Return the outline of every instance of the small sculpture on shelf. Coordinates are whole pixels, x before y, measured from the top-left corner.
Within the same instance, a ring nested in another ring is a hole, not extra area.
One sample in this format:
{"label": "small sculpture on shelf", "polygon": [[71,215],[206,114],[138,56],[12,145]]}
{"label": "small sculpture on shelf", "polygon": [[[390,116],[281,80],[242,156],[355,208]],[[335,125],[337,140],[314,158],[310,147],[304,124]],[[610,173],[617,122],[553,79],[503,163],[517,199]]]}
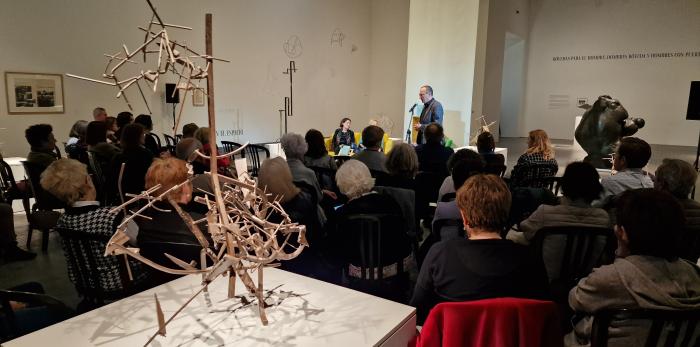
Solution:
{"label": "small sculpture on shelf", "polygon": [[585,104],[579,107],[586,110],[580,122],[575,131],[575,139],[588,154],[583,160],[589,162],[597,168],[611,168],[612,163],[611,156],[615,149],[617,143],[622,137],[634,135],[639,129],[644,127],[645,123],[644,119],[640,118],[630,118],[627,111],[618,100],[613,98],[608,95],[601,95],[592,106]]}

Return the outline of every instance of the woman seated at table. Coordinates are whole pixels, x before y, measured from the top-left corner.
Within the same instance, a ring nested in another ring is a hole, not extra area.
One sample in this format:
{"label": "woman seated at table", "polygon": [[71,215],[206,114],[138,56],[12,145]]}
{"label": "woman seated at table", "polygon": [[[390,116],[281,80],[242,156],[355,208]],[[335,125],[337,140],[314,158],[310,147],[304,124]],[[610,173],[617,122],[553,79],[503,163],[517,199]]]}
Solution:
{"label": "woman seated at table", "polygon": [[349,146],[355,146],[355,138],[354,131],[350,130],[351,122],[350,118],[345,117],[341,121],[338,129],[336,129],[332,138],[331,143],[336,154],[338,153],[342,145]]}
{"label": "woman seated at table", "polygon": [[542,263],[536,259],[526,247],[501,238],[500,232],[507,223],[511,201],[511,193],[501,178],[493,175],[478,174],[469,178],[457,192],[457,204],[460,210],[467,237],[438,242],[430,248],[422,264],[410,305],[417,307],[418,323],[423,322],[432,307],[441,302],[450,301],[465,301],[499,297],[542,298],[547,295],[547,277]]}
{"label": "woman seated at table", "polygon": [[[122,221],[122,215],[109,212],[112,207],[101,207],[96,199],[96,191],[85,165],[73,159],[64,158],[56,161],[47,167],[41,177],[41,187],[68,205],[57,223],[57,227],[88,233],[101,235],[108,240],[115,232],[117,227]],[[123,290],[119,267],[120,258],[113,256],[104,256],[106,242],[91,242],[92,247],[87,251],[92,253],[97,262],[97,269],[91,269],[100,277],[101,286],[106,292]],[[135,284],[144,283],[146,275],[139,261],[129,260]],[[129,244],[135,247],[139,230],[134,221],[127,224],[126,233],[129,238]],[[67,261],[69,277],[74,283],[81,269],[75,268],[74,262]]]}
{"label": "woman seated at table", "polygon": [[558,170],[558,164],[554,156],[554,150],[547,134],[544,130],[538,129],[529,132],[528,141],[528,148],[525,153],[521,155],[511,173],[510,179],[512,187],[545,187],[547,183],[546,179],[555,176]]}

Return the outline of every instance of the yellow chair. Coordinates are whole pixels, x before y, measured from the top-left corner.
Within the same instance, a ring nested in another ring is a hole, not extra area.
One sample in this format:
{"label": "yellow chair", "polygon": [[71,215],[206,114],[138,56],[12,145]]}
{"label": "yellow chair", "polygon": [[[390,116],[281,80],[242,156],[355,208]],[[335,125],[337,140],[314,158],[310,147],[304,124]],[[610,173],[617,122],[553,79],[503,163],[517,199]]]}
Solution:
{"label": "yellow chair", "polygon": [[[389,153],[393,147],[394,141],[389,139],[389,135],[385,133],[383,137],[382,143],[382,147],[385,153]],[[324,143],[329,155],[333,156],[335,154],[332,147],[331,143],[332,137],[324,137]],[[355,143],[360,143],[361,137],[361,133],[355,133]]]}

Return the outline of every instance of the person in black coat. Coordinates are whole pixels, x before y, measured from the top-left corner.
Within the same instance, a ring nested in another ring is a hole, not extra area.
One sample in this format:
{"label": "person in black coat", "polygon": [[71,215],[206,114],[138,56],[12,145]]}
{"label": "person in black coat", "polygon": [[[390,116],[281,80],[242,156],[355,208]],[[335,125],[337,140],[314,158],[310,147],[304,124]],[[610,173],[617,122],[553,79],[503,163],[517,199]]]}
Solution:
{"label": "person in black coat", "polygon": [[449,158],[455,151],[451,148],[445,147],[442,143],[444,136],[443,127],[437,123],[430,123],[425,129],[424,136],[427,143],[416,146],[416,151],[419,162],[419,171],[430,172],[434,173],[441,178],[441,180],[449,174],[447,170],[447,162]]}
{"label": "person in black coat", "polygon": [[502,238],[500,232],[507,222],[510,208],[511,196],[509,189],[502,179],[493,175],[478,174],[469,178],[457,192],[457,203],[460,210],[467,237],[437,242],[429,251],[421,267],[411,302],[417,309],[418,323],[423,322],[432,308],[438,303],[448,301],[465,301],[499,297],[512,297],[541,299],[548,295],[548,285],[547,276],[541,260],[534,257],[527,247]]}
{"label": "person in black coat", "polygon": [[137,194],[141,193],[145,187],[145,177],[154,157],[152,153],[143,146],[145,135],[144,129],[142,125],[134,123],[123,127],[121,141],[122,152],[117,154],[112,158],[109,175],[107,179],[107,186],[104,193],[107,194],[107,201],[114,203],[121,203],[118,187],[119,177],[122,163],[125,164],[123,175],[121,180],[122,194],[130,193]]}

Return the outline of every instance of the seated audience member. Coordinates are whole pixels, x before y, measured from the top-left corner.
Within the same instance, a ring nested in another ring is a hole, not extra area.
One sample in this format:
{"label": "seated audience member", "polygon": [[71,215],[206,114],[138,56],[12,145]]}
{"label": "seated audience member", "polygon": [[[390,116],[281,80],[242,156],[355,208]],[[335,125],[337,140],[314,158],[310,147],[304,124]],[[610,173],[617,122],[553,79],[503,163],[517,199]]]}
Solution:
{"label": "seated audience member", "polygon": [[79,120],[75,122],[70,131],[68,141],[66,142],[65,151],[68,157],[82,162],[87,164],[88,160],[87,155],[87,150],[86,137],[87,131],[88,121],[83,120]]}
{"label": "seated audience member", "polygon": [[354,147],[355,143],[355,137],[354,133],[351,129],[350,131],[351,121],[348,117],[342,119],[340,123],[339,128],[335,130],[331,140],[331,144],[334,151],[337,154],[339,150],[342,145]]}
{"label": "seated audience member", "polygon": [[29,260],[36,258],[36,253],[29,252],[22,249],[17,246],[12,207],[10,204],[0,203],[0,260],[7,262]]}
{"label": "seated audience member", "polygon": [[333,158],[329,156],[325,144],[324,138],[322,133],[315,129],[310,129],[305,136],[305,140],[308,146],[307,150],[304,157],[304,164],[308,167],[315,167],[326,168],[336,170],[337,168],[336,164]]}
{"label": "seated audience member", "polygon": [[443,181],[439,189],[438,197],[437,201],[441,201],[444,195],[450,193],[456,193],[456,189],[453,182],[451,174],[452,174],[455,163],[462,159],[470,158],[473,155],[469,152],[474,152],[470,150],[465,149],[461,149],[454,153],[448,160],[446,166],[449,174]]}
{"label": "seated audience member", "polygon": [[31,147],[31,149],[25,161],[45,168],[57,159],[55,151],[56,140],[52,131],[52,126],[48,124],[36,124],[38,125],[33,125],[26,129],[25,136]]}
{"label": "seated audience member", "polygon": [[119,148],[112,144],[107,142],[107,133],[106,122],[93,121],[88,124],[86,139],[86,142],[88,146],[88,150],[92,155],[96,165],[99,165],[101,170],[105,175],[108,171],[110,162],[115,155],[120,152]]}
{"label": "seated audience member", "polygon": [[112,144],[117,144],[119,139],[115,136],[118,130],[118,126],[116,122],[116,118],[114,117],[108,116],[106,119],[105,124],[107,131],[106,138],[107,136],[107,141]]}
{"label": "seated audience member", "polygon": [[495,141],[493,135],[489,132],[482,132],[477,138],[477,149],[479,153],[485,161],[485,166],[484,171],[491,174],[500,175],[505,165],[505,159],[504,155],[495,153]]}
{"label": "seated audience member", "polygon": [[294,182],[301,182],[313,189],[313,192],[319,202],[323,198],[323,193],[314,171],[304,165],[304,156],[308,149],[308,145],[301,135],[294,133],[288,133],[283,135],[280,141]]}
{"label": "seated audience member", "polygon": [[413,146],[403,143],[393,147],[387,156],[386,161],[386,167],[389,175],[381,176],[377,179],[376,185],[401,188],[415,190],[415,178],[419,167],[418,158]]}
{"label": "seated audience member", "polygon": [[195,154],[195,150],[203,151],[203,146],[200,141],[199,141],[193,137],[188,137],[179,141],[176,147],[176,158],[183,160],[191,164],[194,174],[198,175],[210,170],[207,160]]}
{"label": "seated audience member", "polygon": [[124,127],[133,122],[133,113],[126,111],[125,111],[118,113],[116,122],[117,126],[117,130],[114,135],[117,141],[121,141],[121,135],[124,128]]}
{"label": "seated audience member", "polygon": [[[451,175],[455,188],[461,187],[468,178],[472,176],[483,172],[485,164],[483,159],[480,155],[473,151],[468,149],[462,149],[466,152],[455,160]],[[438,201],[433,220],[433,225],[436,221],[443,220],[461,220],[461,216],[459,208],[455,199],[448,201]],[[441,230],[440,240],[445,240],[458,237],[457,231],[444,228],[445,234]]]}
{"label": "seated audience member", "polygon": [[[195,138],[195,134],[199,127],[194,123],[188,123],[183,126],[182,133],[182,139],[177,143],[176,148],[176,157],[181,160],[190,161],[190,157],[195,149],[200,149],[204,146],[200,141]],[[187,140],[183,144],[182,140]],[[206,134],[208,138],[208,131]]]}
{"label": "seated audience member", "polygon": [[104,107],[96,107],[93,111],[94,122],[95,121],[105,122],[108,115]]}
{"label": "seated audience member", "polygon": [[554,155],[554,150],[547,134],[544,130],[538,129],[530,132],[528,138],[528,148],[524,154],[520,156],[516,164],[511,173],[510,180],[511,187],[546,187],[546,178],[555,176],[558,170],[558,165]]}
{"label": "seated audience member", "polygon": [[119,176],[122,164],[125,164],[124,169],[123,176],[121,180],[122,194],[132,193],[133,194],[139,194],[144,190],[145,184],[145,175],[153,160],[153,154],[145,148],[143,146],[145,139],[144,127],[140,124],[128,124],[123,129],[120,141],[122,151],[114,156],[112,160],[106,193],[109,202],[114,203],[121,202],[118,189]]}
{"label": "seated audience member", "polygon": [[[565,337],[565,345],[576,346],[589,344],[592,321],[592,316],[601,310],[612,309],[700,310],[700,267],[677,257],[677,244],[684,222],[683,212],[679,203],[667,192],[651,189],[637,189],[624,192],[617,201],[615,234],[618,242],[615,263],[595,269],[588,277],[584,278],[569,292],[569,304],[574,311],[587,315],[575,324],[574,331]],[[639,325],[629,324],[618,325],[617,329],[609,329],[608,346],[643,346],[650,327],[647,322]]]}
{"label": "seated audience member", "polygon": [[431,172],[437,175],[442,179],[448,175],[447,166],[447,162],[449,158],[455,151],[451,148],[445,147],[442,143],[444,136],[443,127],[437,123],[432,123],[425,126],[424,133],[425,143],[417,146],[415,150],[417,154],[419,162],[419,171],[426,172]]}
{"label": "seated audience member", "polygon": [[607,207],[615,196],[627,190],[642,188],[653,188],[653,180],[647,173],[643,171],[643,167],[647,164],[651,156],[651,148],[647,142],[635,137],[626,137],[621,139],[613,155],[613,169],[617,171],[617,174],[602,177],[601,182],[604,190],[601,199],[594,204],[596,206]]}
{"label": "seated audience member", "polygon": [[501,178],[493,175],[478,174],[469,178],[457,192],[457,203],[461,213],[467,237],[438,242],[430,249],[422,265],[410,304],[417,308],[418,323],[422,324],[432,307],[441,302],[448,301],[464,301],[500,297],[541,298],[545,297],[548,291],[546,274],[543,266],[526,247],[501,238],[500,233],[507,222],[510,208],[511,196],[509,189]]}
{"label": "seated audience member", "polygon": [[287,164],[284,159],[280,157],[264,160],[260,168],[258,179],[258,186],[262,189],[266,189],[267,193],[272,194],[273,199],[280,200],[281,205],[292,221],[307,226],[307,238],[310,243],[314,242],[320,229],[321,223],[317,213],[318,211],[314,197],[294,185],[291,172]]}
{"label": "seated audience member", "polygon": [[520,223],[520,229],[525,240],[531,240],[540,228],[556,226],[610,227],[610,220],[607,212],[603,209],[591,207],[591,202],[597,198],[602,191],[602,187],[599,181],[599,174],[591,164],[582,162],[573,162],[566,167],[561,183],[561,187],[563,195],[559,205],[552,205],[542,204],[525,220]]}
{"label": "seated audience member", "polygon": [[153,124],[151,116],[145,114],[141,114],[135,118],[134,123],[141,124],[144,128],[145,134],[146,134],[145,138],[144,147],[152,153],[154,157],[159,157],[161,150],[156,140],[151,136],[149,136],[153,129]]}
{"label": "seated audience member", "polygon": [[[66,204],[65,213],[60,216],[57,223],[57,227],[101,235],[108,239],[114,234],[118,225],[122,222],[120,214],[110,213],[110,207],[101,207],[96,199],[96,191],[85,165],[75,160],[65,158],[54,161],[41,175],[41,186]],[[90,243],[94,247],[90,249],[98,263],[100,281],[103,288],[108,291],[118,291],[123,289],[119,269],[119,262],[124,260],[111,256],[104,257],[106,241],[102,243]],[[135,282],[145,281],[145,274],[141,269],[140,261],[129,261]],[[135,246],[139,228],[132,222],[127,225],[126,232],[131,246]],[[68,266],[69,277],[73,282],[80,270],[75,268],[73,263],[69,261]]]}
{"label": "seated audience member", "polygon": [[683,209],[686,220],[685,228],[700,228],[700,204],[695,200],[688,198],[695,184],[698,175],[696,170],[688,163],[682,160],[676,159],[664,159],[662,163],[657,169],[655,174],[654,187],[657,189],[666,191],[673,195],[679,202]]}
{"label": "seated audience member", "polygon": [[[373,191],[374,181],[365,163],[352,159],[345,162],[338,170],[336,177],[337,184],[341,193],[348,197],[348,202],[338,209],[338,232],[336,244],[340,245],[339,253],[346,263],[350,263],[349,273],[350,277],[359,277],[359,268],[362,250],[358,248],[358,230],[349,230],[344,223],[344,218],[352,215],[363,214],[385,214],[396,216],[396,221],[404,220],[401,208],[397,202],[389,196]],[[383,258],[378,261],[382,267],[386,268],[402,261],[403,270],[407,269],[408,261],[412,251],[411,242],[406,232],[406,227],[404,223],[396,222],[389,225],[382,223],[382,232],[380,236],[381,254]]]}
{"label": "seated audience member", "polygon": [[[200,243],[188,226],[179,215],[170,202],[177,204],[196,221],[202,219],[204,215],[186,206],[192,202],[192,184],[189,182],[170,192],[162,201],[156,202],[153,206],[142,213],[151,219],[142,218],[137,220],[139,226],[138,239],[139,246],[145,247],[144,242],[158,248],[151,242],[161,242],[178,243],[200,246]],[[188,171],[185,161],[171,157],[167,158],[154,160],[146,175],[146,190],[160,184],[162,186],[152,194],[157,196],[180,184],[188,179]],[[208,238],[208,234],[205,227],[200,225],[203,235]],[[181,259],[187,262],[191,260],[199,261],[198,252],[197,256],[192,259]],[[159,251],[159,249],[143,250],[147,252]],[[212,241],[208,239],[210,246]]]}
{"label": "seated audience member", "polygon": [[[211,146],[209,142],[210,141],[209,137],[210,133],[208,127],[199,127],[194,133],[194,138],[202,144],[202,148],[201,152],[206,155],[211,155]],[[217,169],[219,173],[225,175],[230,176],[229,167],[231,163],[229,157],[217,158]],[[207,169],[210,165],[209,160],[203,158],[201,161]],[[222,154],[217,151],[217,155]]]}
{"label": "seated audience member", "polygon": [[386,165],[386,156],[381,150],[381,141],[383,140],[384,132],[380,127],[371,125],[365,128],[362,132],[362,142],[366,148],[361,152],[355,155],[353,158],[362,162],[369,168],[369,170],[381,172],[387,172]]}

